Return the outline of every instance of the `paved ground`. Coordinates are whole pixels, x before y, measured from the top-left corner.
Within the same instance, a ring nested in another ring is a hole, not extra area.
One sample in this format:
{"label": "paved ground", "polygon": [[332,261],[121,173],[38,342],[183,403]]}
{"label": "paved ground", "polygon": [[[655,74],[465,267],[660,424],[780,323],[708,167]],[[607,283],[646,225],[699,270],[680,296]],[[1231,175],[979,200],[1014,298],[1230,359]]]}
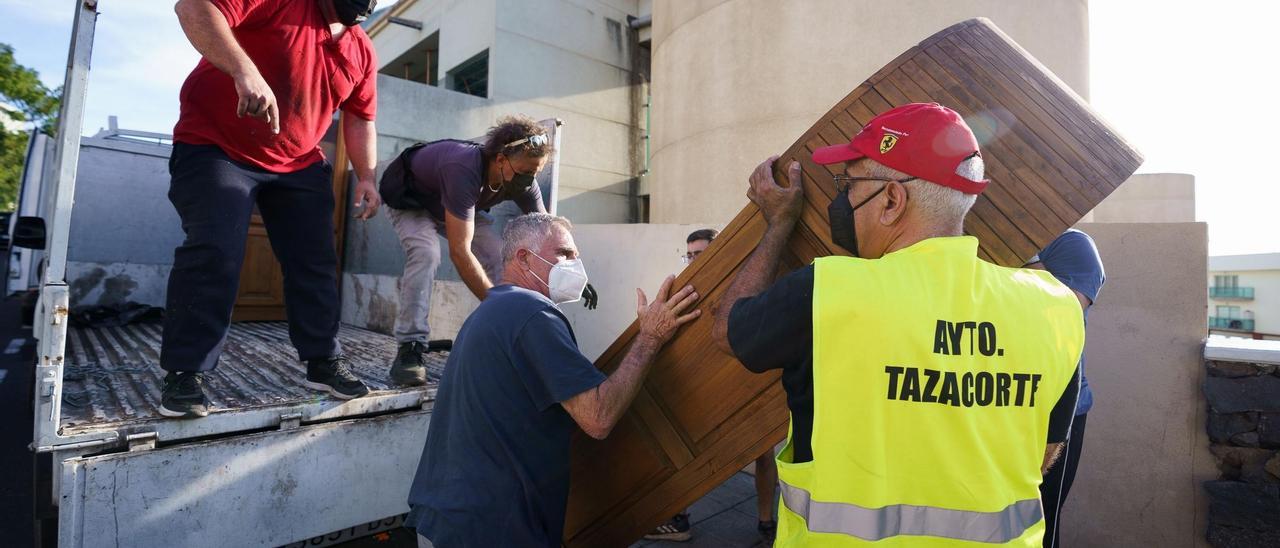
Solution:
{"label": "paved ground", "polygon": [[7,546],[31,546],[33,542],[32,493],[33,454],[26,448],[32,437],[32,413],[29,396],[35,348],[30,329],[20,326],[19,302],[16,298],[0,299],[0,418],[0,467],[5,473],[0,475],[0,540],[0,544]]}
{"label": "paved ground", "polygon": [[764,546],[757,532],[757,515],[754,479],[750,474],[740,471],[719,487],[695,503],[690,509],[693,538],[685,542],[644,541],[634,544],[632,548],[648,547],[653,548],[727,548]]}
{"label": "paved ground", "polygon": [[[757,516],[754,477],[744,472],[739,472],[719,487],[696,502],[690,508],[693,538],[686,542],[642,541],[633,544],[630,548],[744,548],[765,546],[757,533]],[[378,538],[371,537],[342,544],[340,548],[426,548],[427,543],[414,544],[406,529],[398,529]]]}

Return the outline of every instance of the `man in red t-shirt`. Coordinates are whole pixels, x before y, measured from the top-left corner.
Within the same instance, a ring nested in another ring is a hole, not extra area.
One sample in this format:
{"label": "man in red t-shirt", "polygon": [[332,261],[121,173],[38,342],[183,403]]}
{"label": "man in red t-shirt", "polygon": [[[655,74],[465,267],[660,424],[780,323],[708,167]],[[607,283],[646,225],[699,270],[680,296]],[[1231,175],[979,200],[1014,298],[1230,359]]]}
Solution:
{"label": "man in red t-shirt", "polygon": [[203,57],[180,89],[180,121],[175,125],[169,197],[181,219],[186,239],[177,249],[168,287],[161,364],[167,373],[160,410],[163,415],[183,418],[206,416],[208,402],[203,392],[204,374],[215,367],[226,336],[237,291],[249,223],[256,204],[282,269],[291,340],[308,369],[304,384],[346,400],[364,395],[369,391],[351,372],[337,339],[339,313],[333,216],[332,169],[317,146],[338,110],[343,111],[343,138],[357,178],[355,201],[361,219],[372,218],[381,202],[373,180],[375,164],[376,59],[370,39],[358,25],[373,9],[375,0],[179,0],[175,10],[189,40]]}

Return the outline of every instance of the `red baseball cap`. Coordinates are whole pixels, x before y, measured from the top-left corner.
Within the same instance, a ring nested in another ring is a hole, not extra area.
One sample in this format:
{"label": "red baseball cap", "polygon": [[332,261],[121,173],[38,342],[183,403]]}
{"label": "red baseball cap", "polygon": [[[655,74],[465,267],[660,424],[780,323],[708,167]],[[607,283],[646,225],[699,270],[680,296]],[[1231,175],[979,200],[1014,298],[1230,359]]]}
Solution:
{"label": "red baseball cap", "polygon": [[936,103],[912,103],[893,108],[875,117],[847,144],[834,145],[817,149],[812,156],[813,162],[823,165],[853,161],[860,158],[867,158],[906,174],[970,194],[980,194],[990,181],[974,181],[955,173],[961,162],[979,153],[977,141],[973,133],[958,113]]}

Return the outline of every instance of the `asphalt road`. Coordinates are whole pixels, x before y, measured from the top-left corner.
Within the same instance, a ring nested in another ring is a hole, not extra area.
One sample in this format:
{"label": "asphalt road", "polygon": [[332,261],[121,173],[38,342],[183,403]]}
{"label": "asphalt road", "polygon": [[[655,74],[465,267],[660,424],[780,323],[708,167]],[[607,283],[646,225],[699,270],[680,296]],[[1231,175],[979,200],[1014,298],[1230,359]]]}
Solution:
{"label": "asphalt road", "polygon": [[0,544],[17,547],[32,546],[34,541],[32,496],[33,490],[33,455],[27,447],[32,438],[33,411],[30,405],[31,378],[35,357],[35,343],[29,327],[22,327],[20,319],[20,301],[16,298],[0,299],[0,472],[0,527]]}

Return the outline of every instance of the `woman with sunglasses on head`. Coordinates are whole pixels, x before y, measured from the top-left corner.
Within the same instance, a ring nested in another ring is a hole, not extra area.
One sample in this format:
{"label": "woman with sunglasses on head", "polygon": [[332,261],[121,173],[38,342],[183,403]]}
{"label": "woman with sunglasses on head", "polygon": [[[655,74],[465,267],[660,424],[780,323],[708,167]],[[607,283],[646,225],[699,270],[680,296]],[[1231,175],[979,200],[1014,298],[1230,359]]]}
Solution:
{"label": "woman with sunglasses on head", "polygon": [[547,212],[535,178],[555,150],[544,128],[526,115],[504,116],[487,133],[483,143],[448,139],[410,146],[391,162],[381,178],[380,191],[407,258],[400,285],[399,311],[394,330],[399,349],[390,369],[390,378],[398,384],[414,386],[426,383],[425,357],[430,331],[427,319],[430,307],[432,283],[442,258],[437,234],[444,234],[448,242],[448,255],[466,286],[481,301],[500,277],[502,242],[488,209],[512,199],[524,213]]}

